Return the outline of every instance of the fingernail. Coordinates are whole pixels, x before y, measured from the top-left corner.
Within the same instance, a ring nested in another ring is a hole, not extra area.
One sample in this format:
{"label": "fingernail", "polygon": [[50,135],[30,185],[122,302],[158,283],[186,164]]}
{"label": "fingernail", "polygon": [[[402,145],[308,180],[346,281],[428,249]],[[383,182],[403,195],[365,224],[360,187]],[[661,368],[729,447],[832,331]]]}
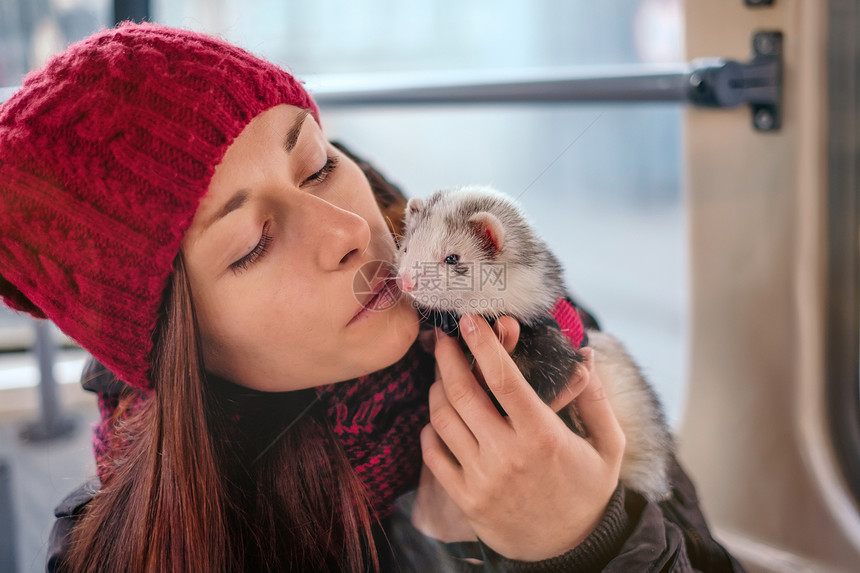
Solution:
{"label": "fingernail", "polygon": [[470,315],[464,315],[463,325],[464,331],[468,333],[472,333],[476,331],[477,325],[475,319]]}

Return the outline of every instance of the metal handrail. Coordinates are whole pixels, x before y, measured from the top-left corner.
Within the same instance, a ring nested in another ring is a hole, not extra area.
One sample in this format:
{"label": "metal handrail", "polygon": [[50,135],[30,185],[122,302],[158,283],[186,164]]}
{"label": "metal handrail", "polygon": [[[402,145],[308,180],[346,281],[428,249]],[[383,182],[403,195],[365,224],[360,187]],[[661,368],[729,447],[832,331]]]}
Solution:
{"label": "metal handrail", "polygon": [[311,76],[304,78],[318,104],[330,108],[366,106],[522,103],[608,103],[679,102],[701,107],[729,108],[744,104],[752,105],[754,128],[763,131],[777,130],[780,126],[781,83],[782,65],[781,51],[782,35],[777,32],[760,32],[753,37],[753,58],[748,64],[721,58],[701,58],[690,63],[659,66],[619,66],[592,68],[587,67],[490,71],[405,72],[390,74]]}
{"label": "metal handrail", "polygon": [[682,102],[688,99],[691,70],[685,63],[662,66],[622,66],[591,68],[586,67],[516,70],[467,70],[428,72],[403,72],[384,74],[339,75],[307,76],[303,78],[317,103],[325,107],[342,107],[365,106],[516,103],[627,102]]}
{"label": "metal handrail", "polygon": [[[760,130],[779,130],[782,61],[781,56],[781,33],[764,31],[753,37],[753,58],[748,64],[721,58],[703,58],[690,63],[659,66],[630,66],[551,68],[519,70],[467,70],[432,72],[399,72],[395,74],[331,75],[305,76],[305,82],[319,105],[329,107],[517,103],[537,103],[678,102],[703,107],[733,107],[747,103],[753,106],[755,127]],[[0,103],[12,95],[15,88],[0,88]]]}
{"label": "metal handrail", "polygon": [[[456,70],[388,73],[315,75],[302,76],[318,105],[329,107],[462,104],[512,103],[629,102],[683,102],[689,98],[691,67],[682,63],[662,66],[616,66],[593,68],[586,67],[488,71]],[[10,98],[19,87],[0,87],[0,103]]]}

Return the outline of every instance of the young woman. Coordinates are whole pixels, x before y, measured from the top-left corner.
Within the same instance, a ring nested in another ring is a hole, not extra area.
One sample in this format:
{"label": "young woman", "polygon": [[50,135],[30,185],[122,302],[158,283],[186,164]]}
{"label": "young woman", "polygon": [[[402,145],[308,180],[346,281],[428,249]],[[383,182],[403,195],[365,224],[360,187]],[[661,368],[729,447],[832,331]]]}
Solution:
{"label": "young woman", "polygon": [[[617,482],[624,439],[591,367],[572,373],[570,387],[550,408],[539,400],[508,356],[519,336],[516,321],[504,316],[493,329],[482,319],[460,321],[464,337],[478,360],[474,373],[453,339],[438,334],[432,356],[417,341],[419,322],[406,296],[385,307],[366,309],[371,296],[354,294],[355,276],[393,261],[401,196],[370,167],[324,139],[316,106],[297,80],[284,71],[216,38],[162,26],[127,24],[79,42],[25,79],[23,87],[0,108],[0,295],[10,307],[52,320],[98,360],[85,372],[85,385],[99,391],[103,419],[95,434],[99,478],[60,504],[49,556],[50,571],[382,571],[485,570],[546,571],[731,570],[740,567],[709,535],[688,480],[676,466],[674,499],[653,505]],[[575,399],[590,438],[576,437],[553,412]],[[480,385],[484,381],[509,415],[501,417]]]}

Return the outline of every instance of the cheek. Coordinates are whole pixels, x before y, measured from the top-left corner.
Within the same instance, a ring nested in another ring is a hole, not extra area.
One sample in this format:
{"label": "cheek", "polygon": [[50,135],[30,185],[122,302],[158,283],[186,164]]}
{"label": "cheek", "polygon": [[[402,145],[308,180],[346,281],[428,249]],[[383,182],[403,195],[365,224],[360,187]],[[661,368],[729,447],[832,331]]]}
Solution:
{"label": "cheek", "polygon": [[244,339],[245,333],[255,331],[253,321],[258,315],[253,308],[249,308],[244,297],[239,296],[230,289],[215,289],[197,305],[198,322],[203,346],[203,351],[207,366],[219,374],[224,375],[223,369],[225,364],[230,361],[232,353],[243,351],[237,343]]}
{"label": "cheek", "polygon": [[266,278],[259,280],[247,280],[248,284],[224,289],[217,295],[217,305],[211,305],[207,315],[213,338],[229,341],[232,347],[252,347],[262,344],[273,337],[294,339],[299,338],[300,325],[307,325],[308,315],[314,302],[297,282],[295,277]]}
{"label": "cheek", "polygon": [[262,389],[269,389],[266,382],[276,378],[287,380],[291,375],[306,376],[305,362],[316,360],[316,355],[324,350],[328,338],[324,330],[326,321],[321,319],[326,308],[326,299],[316,292],[313,299],[300,288],[270,288],[271,284],[258,283],[249,289],[223,289],[219,294],[219,305],[208,308],[205,314],[205,322],[201,321],[206,366],[215,373],[241,383]]}

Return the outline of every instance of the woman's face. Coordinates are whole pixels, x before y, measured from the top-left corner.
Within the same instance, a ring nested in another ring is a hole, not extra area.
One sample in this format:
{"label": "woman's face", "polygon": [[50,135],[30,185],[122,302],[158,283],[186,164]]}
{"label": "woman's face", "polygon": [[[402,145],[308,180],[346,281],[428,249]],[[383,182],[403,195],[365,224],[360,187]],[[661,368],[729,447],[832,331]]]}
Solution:
{"label": "woman's face", "polygon": [[355,274],[381,266],[373,261],[394,262],[395,243],[377,205],[367,179],[357,165],[328,143],[313,117],[295,106],[279,105],[255,117],[229,147],[212,180],[182,244],[208,371],[242,385],[264,391],[287,391],[347,380],[387,367],[402,357],[417,337],[419,321],[408,297],[400,296],[392,307],[369,310],[353,321],[368,293],[354,293]]}

